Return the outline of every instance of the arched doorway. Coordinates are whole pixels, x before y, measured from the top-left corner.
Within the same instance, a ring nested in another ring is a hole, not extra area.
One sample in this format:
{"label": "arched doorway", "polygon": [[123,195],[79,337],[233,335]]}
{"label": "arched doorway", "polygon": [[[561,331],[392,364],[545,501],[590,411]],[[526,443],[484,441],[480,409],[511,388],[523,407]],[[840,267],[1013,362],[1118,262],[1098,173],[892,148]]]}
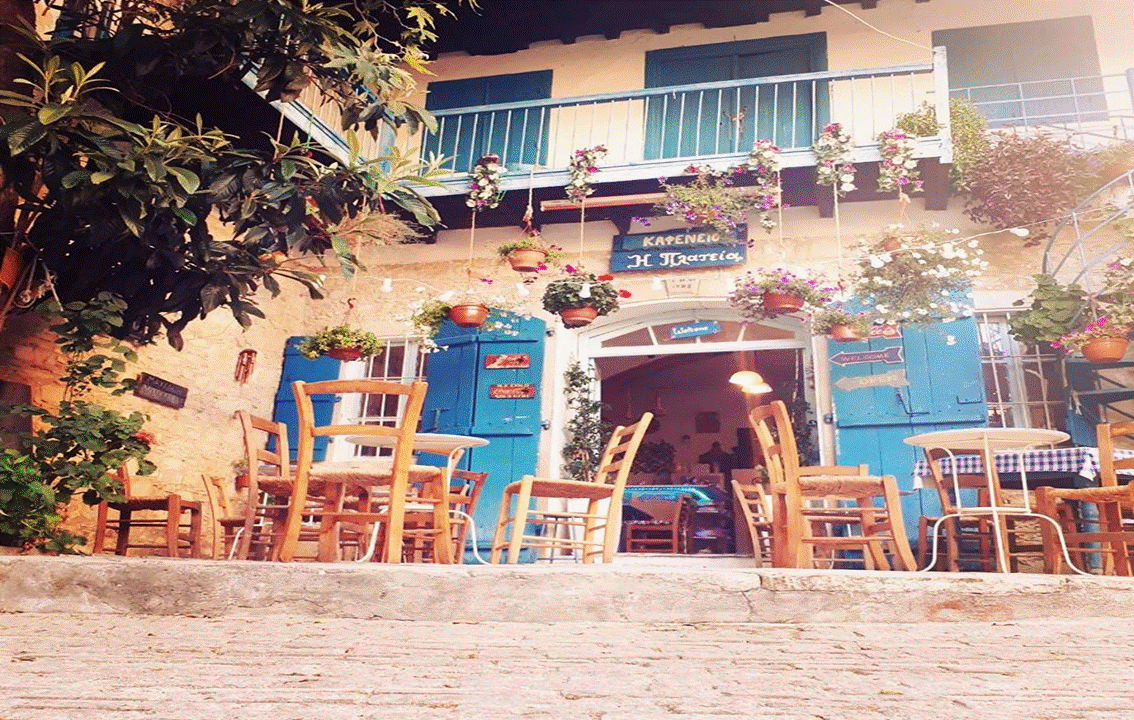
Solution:
{"label": "arched doorway", "polygon": [[[760,455],[746,417],[751,407],[779,398],[795,409],[801,428],[813,427],[814,388],[810,336],[805,325],[794,318],[779,318],[758,322],[743,322],[723,299],[688,298],[625,308],[609,322],[577,332],[576,358],[594,370],[609,422],[620,424],[633,421],[649,410],[657,418],[638,455],[631,482],[651,489],[648,494],[656,501],[665,494],[653,488],[705,487],[705,503],[715,502],[732,510],[730,479],[735,475],[747,479],[759,473]],[[731,553],[750,549],[743,537],[735,539],[730,521],[725,535],[708,527],[694,528],[688,547],[689,552]],[[772,389],[768,394],[746,395],[728,380],[739,369],[760,372]],[[649,503],[636,504],[634,489],[628,491],[626,509],[630,516]],[[814,433],[805,430],[804,442],[814,442]]]}

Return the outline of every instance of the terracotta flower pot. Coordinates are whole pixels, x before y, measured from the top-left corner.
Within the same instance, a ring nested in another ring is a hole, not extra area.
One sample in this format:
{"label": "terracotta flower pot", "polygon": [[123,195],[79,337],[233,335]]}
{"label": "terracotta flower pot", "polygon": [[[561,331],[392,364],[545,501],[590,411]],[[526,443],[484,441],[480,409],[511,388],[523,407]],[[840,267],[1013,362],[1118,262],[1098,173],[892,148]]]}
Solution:
{"label": "terracotta flower pot", "polygon": [[449,312],[449,317],[452,322],[458,326],[468,328],[481,326],[486,320],[490,311],[487,306],[476,304],[463,304],[450,307]]}
{"label": "terracotta flower pot", "polygon": [[763,307],[769,313],[774,315],[787,314],[798,311],[804,306],[804,297],[794,294],[785,294],[768,291],[763,294]]}
{"label": "terracotta flower pot", "polygon": [[1099,338],[1092,340],[1082,347],[1081,353],[1089,362],[1098,363],[1116,362],[1123,359],[1130,341],[1124,337],[1111,337],[1109,338]]}
{"label": "terracotta flower pot", "polygon": [[888,252],[893,252],[899,250],[901,247],[901,239],[893,237],[888,237],[880,242],[881,249]]}
{"label": "terracotta flower pot", "polygon": [[594,308],[587,305],[582,307],[564,309],[560,311],[561,318],[563,323],[566,327],[581,327],[589,324],[598,317],[598,311]]}
{"label": "terracotta flower pot", "polygon": [[858,329],[849,325],[832,325],[828,334],[835,342],[850,342],[863,340],[866,336]]}
{"label": "terracotta flower pot", "polygon": [[328,350],[326,354],[330,357],[342,361],[349,361],[356,360],[362,357],[362,350],[356,347],[336,347]]}
{"label": "terracotta flower pot", "polygon": [[546,251],[535,249],[515,249],[508,254],[507,258],[512,268],[518,272],[527,273],[539,271],[541,265],[545,264],[547,257]]}
{"label": "terracotta flower pot", "polygon": [[22,253],[12,248],[5,248],[0,256],[0,293],[4,293],[13,289],[19,278],[24,266]]}

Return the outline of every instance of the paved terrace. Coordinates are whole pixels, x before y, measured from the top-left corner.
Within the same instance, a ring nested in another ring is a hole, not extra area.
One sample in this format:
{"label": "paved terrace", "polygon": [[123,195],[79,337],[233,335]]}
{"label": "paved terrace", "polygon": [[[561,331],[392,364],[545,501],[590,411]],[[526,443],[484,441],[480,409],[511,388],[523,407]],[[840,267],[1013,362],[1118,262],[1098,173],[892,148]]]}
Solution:
{"label": "paved terrace", "polygon": [[615,563],[611,566],[472,567],[281,564],[153,559],[0,557],[0,719],[9,720],[197,719],[578,718],[601,720],[722,717],[842,720],[916,718],[1128,719],[1134,717],[1132,587],[1130,579],[780,570]]}

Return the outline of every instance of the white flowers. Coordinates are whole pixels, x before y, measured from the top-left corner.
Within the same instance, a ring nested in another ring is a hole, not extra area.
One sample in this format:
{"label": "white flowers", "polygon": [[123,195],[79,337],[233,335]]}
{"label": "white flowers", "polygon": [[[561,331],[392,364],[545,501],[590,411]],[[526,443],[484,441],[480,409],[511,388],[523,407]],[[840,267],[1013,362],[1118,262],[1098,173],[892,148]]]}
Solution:
{"label": "white flowers", "polygon": [[816,184],[836,187],[839,196],[856,189],[855,180],[856,168],[853,163],[854,147],[853,139],[843,128],[840,123],[831,123],[825,127],[812,148],[817,158],[816,169]]}
{"label": "white flowers", "polygon": [[898,191],[900,196],[913,192],[920,192],[922,187],[916,160],[913,156],[916,142],[904,132],[897,129],[880,132],[878,137],[881,160],[879,167],[878,192]]}

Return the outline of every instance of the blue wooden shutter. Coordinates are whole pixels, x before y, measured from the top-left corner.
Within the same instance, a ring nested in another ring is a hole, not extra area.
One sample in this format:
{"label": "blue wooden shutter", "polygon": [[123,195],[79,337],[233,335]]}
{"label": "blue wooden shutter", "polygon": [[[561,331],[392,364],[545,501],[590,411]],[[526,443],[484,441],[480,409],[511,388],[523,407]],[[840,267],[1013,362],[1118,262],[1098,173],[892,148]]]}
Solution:
{"label": "blue wooden shutter", "polygon": [[[540,430],[541,383],[546,325],[542,320],[512,317],[512,333],[462,330],[446,322],[434,340],[449,349],[431,355],[427,373],[429,386],[422,423],[423,431],[476,435],[490,440],[489,446],[468,450],[461,465],[474,471],[489,473],[473,517],[482,556],[490,546],[503,488],[508,484],[536,470]],[[529,359],[528,368],[486,368],[488,356],[503,354],[527,354]],[[532,385],[535,392],[530,398],[491,398],[493,385]]]}
{"label": "blue wooden shutter", "polygon": [[[645,159],[700,156],[747,151],[756,139],[768,139],[783,147],[809,147],[827,120],[827,96],[824,83],[799,82],[739,90],[691,91],[652,98],[648,103]],[[646,88],[826,71],[826,33],[800,35],[650,51],[646,53]],[[744,116],[738,123],[733,119]]]}
{"label": "blue wooden shutter", "polygon": [[[873,473],[895,475],[902,492],[911,490],[911,470],[921,451],[904,444],[902,439],[921,432],[987,425],[987,405],[985,401],[976,322],[969,317],[924,328],[902,326],[902,338],[870,338],[863,342],[835,343],[829,340],[830,375],[835,413],[838,464],[846,465],[869,464]],[[914,536],[918,518],[923,513],[921,493],[903,497],[903,513],[909,536]],[[870,351],[886,351],[885,361],[859,362],[855,354]]]}
{"label": "blue wooden shutter", "polygon": [[[438,132],[427,139],[424,151],[453,158],[452,168],[458,172],[468,170],[477,159],[488,153],[499,153],[502,163],[511,168],[535,164],[546,164],[547,150],[547,134],[550,122],[549,110],[543,108],[521,109],[507,111],[470,113],[440,118]],[[552,70],[539,71],[429,83],[426,104],[427,110],[442,110],[545,99],[551,95]]]}
{"label": "blue wooden shutter", "polygon": [[[339,379],[341,362],[324,355],[312,361],[302,356],[296,347],[297,343],[303,340],[303,336],[294,336],[289,338],[286,344],[280,382],[276,394],[272,420],[287,424],[290,456],[291,461],[296,461],[298,446],[298,415],[291,384],[297,380],[308,382]],[[313,398],[313,407],[317,424],[329,424],[333,417],[334,397],[325,396]],[[313,458],[317,461],[325,459],[328,437],[316,438]]]}

